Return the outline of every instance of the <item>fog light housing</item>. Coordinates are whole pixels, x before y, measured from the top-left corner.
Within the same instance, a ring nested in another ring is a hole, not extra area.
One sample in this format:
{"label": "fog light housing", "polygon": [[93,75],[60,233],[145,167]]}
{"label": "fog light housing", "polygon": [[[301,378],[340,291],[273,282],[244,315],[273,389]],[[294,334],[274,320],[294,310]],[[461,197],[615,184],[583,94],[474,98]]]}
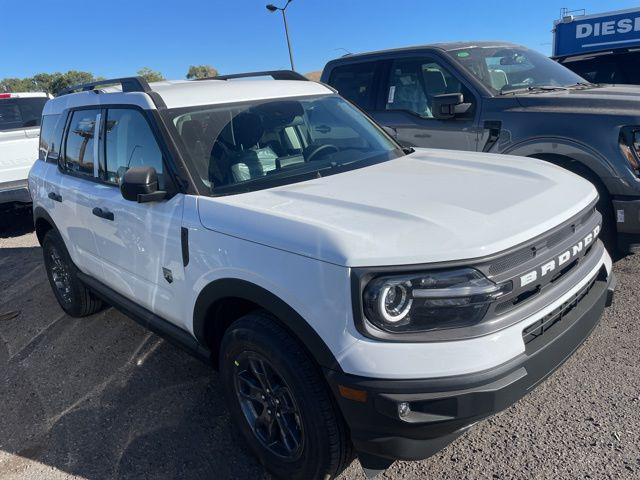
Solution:
{"label": "fog light housing", "polygon": [[410,404],[407,402],[402,402],[397,405],[398,413],[398,414],[400,418],[406,417],[411,411]]}

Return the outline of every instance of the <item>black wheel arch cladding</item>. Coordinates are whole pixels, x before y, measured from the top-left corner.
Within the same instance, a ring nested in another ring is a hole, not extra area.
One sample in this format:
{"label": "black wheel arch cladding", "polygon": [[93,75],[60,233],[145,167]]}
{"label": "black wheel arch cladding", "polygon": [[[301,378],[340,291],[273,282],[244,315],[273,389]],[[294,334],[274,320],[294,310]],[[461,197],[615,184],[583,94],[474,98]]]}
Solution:
{"label": "black wheel arch cladding", "polygon": [[216,322],[224,322],[224,319],[216,319],[214,309],[218,302],[231,298],[249,302],[270,313],[304,345],[314,359],[320,366],[334,370],[341,371],[338,363],[330,349],[317,333],[298,312],[276,295],[257,285],[244,280],[229,278],[213,281],[203,288],[196,301],[193,316],[193,331],[198,341],[212,349],[212,357],[216,362],[219,345],[223,333],[216,335],[215,328]]}

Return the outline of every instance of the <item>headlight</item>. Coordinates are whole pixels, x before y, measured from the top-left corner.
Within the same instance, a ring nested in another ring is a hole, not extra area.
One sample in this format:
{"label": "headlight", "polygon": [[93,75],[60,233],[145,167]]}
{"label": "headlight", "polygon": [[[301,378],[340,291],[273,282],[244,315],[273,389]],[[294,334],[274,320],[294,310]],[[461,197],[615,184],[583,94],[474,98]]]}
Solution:
{"label": "headlight", "polygon": [[640,176],[640,127],[622,127],[619,138],[619,144],[623,155],[631,168],[637,176]]}
{"label": "headlight", "polygon": [[372,325],[389,332],[422,332],[437,329],[446,329],[474,325],[483,319],[490,305],[495,299],[511,290],[512,284],[498,285],[488,279],[477,270],[469,268],[460,268],[455,270],[377,277],[370,281],[363,291],[363,304],[365,317]]}

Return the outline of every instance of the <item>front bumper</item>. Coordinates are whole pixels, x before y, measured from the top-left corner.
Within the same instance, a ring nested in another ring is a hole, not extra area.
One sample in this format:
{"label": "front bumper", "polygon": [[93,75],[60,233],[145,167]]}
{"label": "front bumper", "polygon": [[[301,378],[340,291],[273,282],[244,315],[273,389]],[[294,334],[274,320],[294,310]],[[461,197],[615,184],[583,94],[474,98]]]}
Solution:
{"label": "front bumper", "polygon": [[616,220],[616,226],[618,234],[618,249],[623,252],[633,253],[640,251],[640,198],[613,198],[614,215]]}
{"label": "front bumper", "polygon": [[32,201],[28,187],[28,181],[26,180],[19,180],[0,183],[0,204],[17,202],[20,203],[31,203]]}
{"label": "front bumper", "polygon": [[[375,458],[413,460],[422,459],[434,454],[460,435],[473,424],[512,405],[558,368],[586,339],[599,321],[605,307],[611,303],[615,282],[613,272],[608,276],[604,267],[572,307],[564,309],[557,320],[541,327],[541,334],[527,344],[525,353],[496,368],[476,373],[457,376],[418,380],[380,380],[355,376],[334,371],[325,371],[326,375],[351,432],[354,445],[361,455]],[[399,410],[404,403],[410,407],[402,417]]]}

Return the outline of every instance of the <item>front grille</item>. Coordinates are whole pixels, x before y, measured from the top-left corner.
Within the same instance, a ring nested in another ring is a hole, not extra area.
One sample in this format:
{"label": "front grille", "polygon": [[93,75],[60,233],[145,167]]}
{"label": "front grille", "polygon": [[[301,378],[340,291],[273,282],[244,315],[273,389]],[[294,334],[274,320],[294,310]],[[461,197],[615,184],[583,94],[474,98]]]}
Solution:
{"label": "front grille", "polygon": [[[499,315],[509,311],[527,300],[531,299],[541,292],[541,286],[537,285],[528,290],[522,292],[517,296],[506,301],[496,304],[495,311],[496,315]],[[556,273],[551,279],[549,283],[551,285],[563,278],[577,267],[580,262],[585,260],[589,255],[594,244],[592,244],[586,249],[583,257],[573,261]]]}
{"label": "front grille", "polygon": [[557,324],[571,312],[590,291],[593,287],[596,281],[597,276],[568,300],[541,319],[523,330],[522,335],[525,346],[535,340],[544,336],[553,326]]}
{"label": "front grille", "polygon": [[505,256],[495,261],[489,266],[488,273],[491,276],[496,276],[515,268],[535,258],[542,252],[553,248],[572,237],[581,227],[590,221],[595,212],[595,207],[590,207],[572,222],[564,226],[555,232],[533,244]]}

